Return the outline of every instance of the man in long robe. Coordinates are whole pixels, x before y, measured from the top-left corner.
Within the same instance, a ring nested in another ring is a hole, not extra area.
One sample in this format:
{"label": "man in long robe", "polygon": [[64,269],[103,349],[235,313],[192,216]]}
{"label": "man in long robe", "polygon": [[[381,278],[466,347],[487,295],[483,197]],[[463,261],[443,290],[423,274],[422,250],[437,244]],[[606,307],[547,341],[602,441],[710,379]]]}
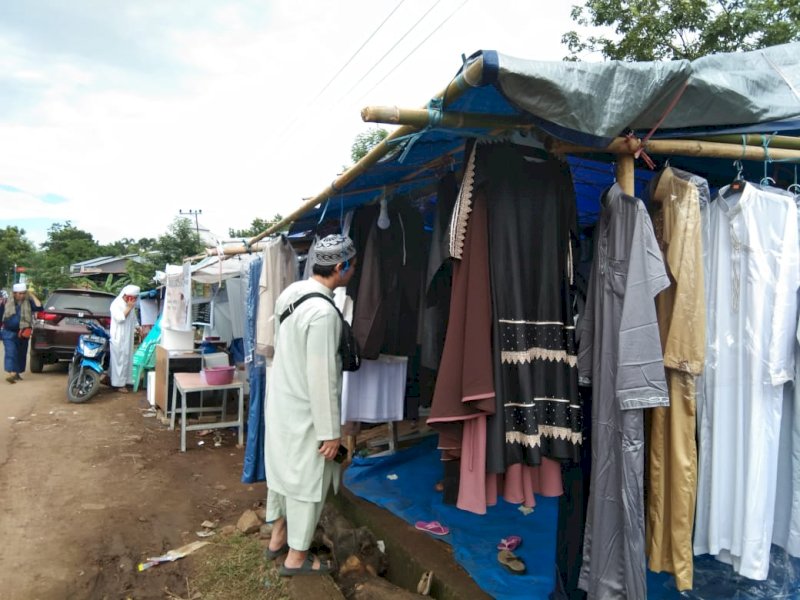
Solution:
{"label": "man in long robe", "polygon": [[7,373],[6,381],[13,384],[22,379],[21,373],[25,371],[29,338],[20,333],[32,327],[33,313],[41,309],[41,303],[38,299],[27,287],[26,283],[15,283],[12,288],[12,297],[0,301],[0,317],[2,321],[2,327],[0,333],[5,349],[4,366]]}
{"label": "man in long robe", "polygon": [[123,393],[128,393],[127,386],[132,384],[132,364],[134,335],[137,325],[135,309],[140,289],[137,285],[126,285],[110,306],[111,321],[110,328],[110,372],[111,386]]}
{"label": "man in long robe", "polygon": [[[328,568],[307,553],[331,482],[336,486],[339,476],[339,465],[333,461],[340,446],[340,408],[342,384],[342,367],[338,351],[342,318],[332,303],[334,289],[347,284],[354,271],[355,248],[350,238],[330,234],[315,245],[315,259],[312,278],[291,284],[278,298],[275,309],[275,351],[266,402],[266,431],[265,452],[268,490],[266,520],[274,525],[267,556],[276,557],[286,550],[288,554],[279,572],[283,575],[327,572]],[[331,299],[313,297],[297,302],[309,293],[321,294]],[[293,310],[282,322],[280,317],[288,310]]]}

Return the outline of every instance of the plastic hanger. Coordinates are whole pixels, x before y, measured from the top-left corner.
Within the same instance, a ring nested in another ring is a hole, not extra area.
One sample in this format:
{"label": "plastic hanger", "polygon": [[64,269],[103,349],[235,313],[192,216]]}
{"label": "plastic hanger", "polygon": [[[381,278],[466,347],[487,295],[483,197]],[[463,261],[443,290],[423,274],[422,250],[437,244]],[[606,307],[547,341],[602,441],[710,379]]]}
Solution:
{"label": "plastic hanger", "polygon": [[725,198],[742,191],[746,182],[743,176],[743,163],[738,159],[733,162],[733,165],[737,170],[736,176],[726,191],[721,195]]}

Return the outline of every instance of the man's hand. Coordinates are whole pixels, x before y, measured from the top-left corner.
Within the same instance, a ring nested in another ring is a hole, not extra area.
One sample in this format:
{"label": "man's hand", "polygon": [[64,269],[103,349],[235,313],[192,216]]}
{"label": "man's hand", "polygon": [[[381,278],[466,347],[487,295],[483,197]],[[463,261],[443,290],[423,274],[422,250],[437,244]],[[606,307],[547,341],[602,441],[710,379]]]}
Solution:
{"label": "man's hand", "polygon": [[332,440],[327,440],[322,442],[318,451],[325,459],[329,461],[333,459],[336,455],[341,441],[340,439],[336,439]]}

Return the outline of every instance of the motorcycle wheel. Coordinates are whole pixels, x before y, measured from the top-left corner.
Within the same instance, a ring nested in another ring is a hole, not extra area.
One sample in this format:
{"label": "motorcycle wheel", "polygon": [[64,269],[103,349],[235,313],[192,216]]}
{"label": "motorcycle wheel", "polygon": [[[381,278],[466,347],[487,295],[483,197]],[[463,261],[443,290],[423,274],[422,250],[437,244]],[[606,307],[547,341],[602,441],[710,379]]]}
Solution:
{"label": "motorcycle wheel", "polygon": [[97,393],[100,387],[100,375],[96,372],[90,369],[83,369],[74,374],[68,379],[67,398],[70,403],[83,403],[87,401]]}

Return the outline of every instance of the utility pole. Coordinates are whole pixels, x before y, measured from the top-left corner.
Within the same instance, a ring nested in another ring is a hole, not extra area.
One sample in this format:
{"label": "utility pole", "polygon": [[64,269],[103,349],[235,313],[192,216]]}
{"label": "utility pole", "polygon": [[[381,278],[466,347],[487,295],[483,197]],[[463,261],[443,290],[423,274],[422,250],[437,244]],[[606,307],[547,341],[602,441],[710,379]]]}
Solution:
{"label": "utility pole", "polygon": [[179,209],[179,215],[193,215],[195,219],[196,225],[196,232],[199,237],[199,228],[198,215],[203,213],[201,209],[196,210],[192,209],[186,210],[186,211]]}

